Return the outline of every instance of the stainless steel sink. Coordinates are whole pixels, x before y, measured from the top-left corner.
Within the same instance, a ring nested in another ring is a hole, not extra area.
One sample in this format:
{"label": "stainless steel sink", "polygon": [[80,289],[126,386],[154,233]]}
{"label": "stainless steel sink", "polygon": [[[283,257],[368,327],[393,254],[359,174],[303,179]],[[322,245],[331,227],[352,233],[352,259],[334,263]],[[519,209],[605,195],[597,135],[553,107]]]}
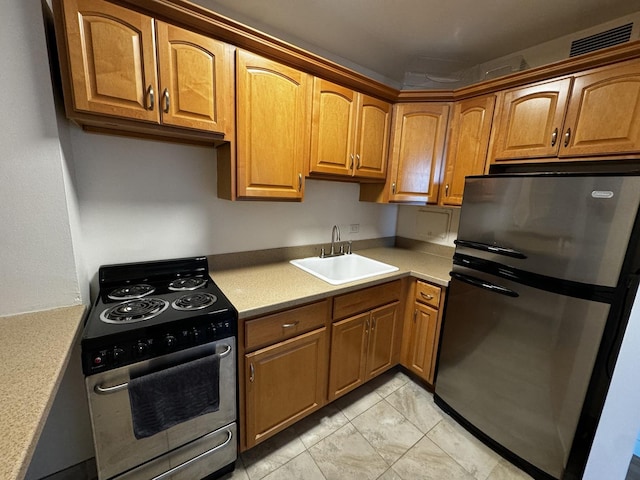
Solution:
{"label": "stainless steel sink", "polygon": [[392,272],[397,271],[397,267],[362,256],[355,254],[347,254],[338,256],[322,258],[318,257],[314,257],[292,260],[289,262],[299,268],[333,285],[337,285]]}

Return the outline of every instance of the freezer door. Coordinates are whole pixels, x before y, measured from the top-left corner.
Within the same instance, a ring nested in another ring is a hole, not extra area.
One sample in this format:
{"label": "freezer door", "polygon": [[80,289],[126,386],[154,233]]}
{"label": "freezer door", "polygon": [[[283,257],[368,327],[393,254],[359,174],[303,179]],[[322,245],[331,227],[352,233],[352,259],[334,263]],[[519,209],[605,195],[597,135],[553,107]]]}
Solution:
{"label": "freezer door", "polygon": [[496,176],[468,178],[465,187],[456,252],[479,257],[531,272],[584,283],[612,287],[616,286],[640,202],[640,176],[592,176],[550,175],[546,176]]}
{"label": "freezer door", "polygon": [[608,304],[567,297],[529,287],[456,265],[448,293],[448,302],[444,323],[435,391],[438,396],[467,421],[503,447],[556,478],[560,478],[566,464],[609,310]]}

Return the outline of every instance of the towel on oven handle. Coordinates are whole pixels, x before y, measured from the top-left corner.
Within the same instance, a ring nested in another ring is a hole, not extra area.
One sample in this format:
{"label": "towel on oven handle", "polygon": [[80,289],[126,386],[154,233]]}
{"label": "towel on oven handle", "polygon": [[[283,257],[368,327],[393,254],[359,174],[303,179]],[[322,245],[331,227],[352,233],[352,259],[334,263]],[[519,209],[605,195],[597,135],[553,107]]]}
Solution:
{"label": "towel on oven handle", "polygon": [[128,387],[134,434],[137,439],[146,438],[176,425],[201,415],[217,411],[219,407],[219,370],[220,358],[217,353],[208,356],[136,378],[130,379]]}

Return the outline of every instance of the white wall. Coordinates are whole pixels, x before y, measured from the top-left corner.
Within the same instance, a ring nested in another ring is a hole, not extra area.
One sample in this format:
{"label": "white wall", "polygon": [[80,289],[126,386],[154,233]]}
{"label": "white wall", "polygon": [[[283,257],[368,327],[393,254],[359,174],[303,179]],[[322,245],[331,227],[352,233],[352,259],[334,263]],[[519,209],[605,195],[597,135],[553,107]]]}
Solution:
{"label": "white wall", "polygon": [[636,297],[635,303],[632,310],[601,417],[595,436],[593,445],[582,480],[624,480],[627,472],[634,448],[636,436],[640,427],[640,382],[638,382],[638,372],[640,370],[640,298],[640,292]]}
{"label": "white wall", "polygon": [[58,134],[40,5],[33,2],[3,2],[0,36],[0,85],[3,113],[0,117],[2,152],[0,156],[0,265],[0,316],[81,303],[72,241],[62,156]]}
{"label": "white wall", "polygon": [[[79,199],[83,241],[82,250],[89,278],[93,280],[99,266],[105,264],[235,252],[330,242],[332,225],[337,224],[341,227],[343,241],[395,236],[397,206],[358,202],[359,185],[350,183],[307,180],[304,202],[232,202],[216,198],[216,153],[214,147],[203,147],[91,134],[74,127],[71,134]],[[349,224],[360,224],[359,234],[349,234]]]}

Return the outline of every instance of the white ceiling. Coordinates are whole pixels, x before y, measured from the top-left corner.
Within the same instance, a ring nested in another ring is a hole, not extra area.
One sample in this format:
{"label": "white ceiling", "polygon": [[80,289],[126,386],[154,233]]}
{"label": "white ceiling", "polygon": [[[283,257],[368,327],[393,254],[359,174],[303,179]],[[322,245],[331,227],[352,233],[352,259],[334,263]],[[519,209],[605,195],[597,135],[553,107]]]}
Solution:
{"label": "white ceiling", "polygon": [[640,10],[640,0],[192,0],[206,8],[350,67],[361,66],[363,73],[374,72],[381,78],[397,85],[402,85],[405,73],[418,63],[429,71],[454,70],[479,64]]}

